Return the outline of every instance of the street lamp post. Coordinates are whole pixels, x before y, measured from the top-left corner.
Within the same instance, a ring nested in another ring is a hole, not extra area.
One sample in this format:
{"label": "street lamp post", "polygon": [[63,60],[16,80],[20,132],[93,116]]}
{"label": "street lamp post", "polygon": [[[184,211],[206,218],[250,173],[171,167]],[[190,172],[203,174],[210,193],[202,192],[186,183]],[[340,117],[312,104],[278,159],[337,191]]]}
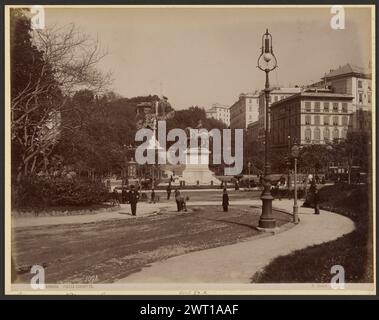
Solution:
{"label": "street lamp post", "polygon": [[248,190],[250,190],[251,183],[250,178],[251,167],[251,163],[249,160],[248,165]]}
{"label": "street lamp post", "polygon": [[272,202],[273,198],[271,192],[270,160],[269,159],[270,130],[269,125],[269,96],[270,92],[269,77],[269,72],[273,71],[277,66],[277,61],[272,49],[272,37],[267,28],[265,33],[262,37],[262,42],[261,53],[258,59],[257,67],[261,70],[265,72],[266,77],[264,93],[265,91],[265,147],[264,160],[265,158],[264,177],[260,179],[264,187],[261,197],[262,203],[262,213],[259,222],[259,228],[264,229],[272,229],[276,227],[276,221],[272,214]]}
{"label": "street lamp post", "polygon": [[291,197],[291,184],[290,180],[291,168],[291,163],[290,159],[291,151],[291,137],[292,136],[288,135],[288,157],[287,161],[288,169],[287,183],[288,193],[288,198],[290,201]]}
{"label": "street lamp post", "polygon": [[299,222],[298,215],[297,193],[297,162],[299,155],[299,147],[295,144],[292,148],[291,150],[292,156],[294,159],[294,197],[293,216],[293,221],[296,225]]}

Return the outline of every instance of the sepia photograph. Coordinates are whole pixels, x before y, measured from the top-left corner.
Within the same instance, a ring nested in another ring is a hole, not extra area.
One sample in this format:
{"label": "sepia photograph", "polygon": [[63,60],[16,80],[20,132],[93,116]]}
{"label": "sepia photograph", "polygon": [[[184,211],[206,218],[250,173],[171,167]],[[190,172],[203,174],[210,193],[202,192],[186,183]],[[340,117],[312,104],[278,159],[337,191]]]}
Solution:
{"label": "sepia photograph", "polygon": [[98,295],[376,295],[375,109],[375,5],[22,5],[6,5],[5,10],[5,212],[5,289],[7,295]]}

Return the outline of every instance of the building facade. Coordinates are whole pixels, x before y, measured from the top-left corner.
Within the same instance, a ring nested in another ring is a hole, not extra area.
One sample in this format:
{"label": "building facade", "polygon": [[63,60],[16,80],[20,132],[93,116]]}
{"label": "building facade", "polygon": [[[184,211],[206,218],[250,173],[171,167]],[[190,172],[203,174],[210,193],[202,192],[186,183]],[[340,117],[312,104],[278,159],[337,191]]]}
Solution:
{"label": "building facade", "polygon": [[354,111],[352,95],[330,92],[310,92],[304,91],[277,102],[274,102],[271,106],[271,147],[275,149],[283,148],[287,148],[289,139],[303,145],[310,144],[324,144],[335,139],[342,139],[346,137],[349,128],[350,118]]}
{"label": "building facade", "polygon": [[[269,100],[269,107],[274,103],[275,103],[295,94],[299,93],[301,90],[301,88],[297,87],[293,88],[274,88],[270,91]],[[265,92],[261,91],[259,95],[259,115],[258,117],[259,127],[257,140],[262,141],[264,140],[265,134],[265,123],[266,125],[265,114],[266,107],[265,100]]]}
{"label": "building facade", "polygon": [[336,93],[348,94],[353,96],[352,104],[355,112],[357,110],[371,111],[372,101],[372,88],[371,71],[351,64],[347,64],[334,70],[330,70],[322,79],[323,80],[315,84],[312,86],[319,87],[326,86]]}
{"label": "building facade", "polygon": [[259,125],[259,121],[255,121],[255,122],[249,124],[247,128],[247,142],[250,143],[258,141]]}
{"label": "building facade", "polygon": [[234,103],[230,108],[230,128],[235,129],[246,129],[250,123],[252,123],[258,120],[258,116],[259,114],[258,110],[259,106],[259,96],[258,91],[254,93],[243,93],[239,95],[239,100]]}
{"label": "building facade", "polygon": [[206,114],[207,118],[212,118],[220,121],[227,125],[229,128],[230,124],[230,107],[220,104],[216,103],[215,105],[214,103],[210,109],[206,111]]}

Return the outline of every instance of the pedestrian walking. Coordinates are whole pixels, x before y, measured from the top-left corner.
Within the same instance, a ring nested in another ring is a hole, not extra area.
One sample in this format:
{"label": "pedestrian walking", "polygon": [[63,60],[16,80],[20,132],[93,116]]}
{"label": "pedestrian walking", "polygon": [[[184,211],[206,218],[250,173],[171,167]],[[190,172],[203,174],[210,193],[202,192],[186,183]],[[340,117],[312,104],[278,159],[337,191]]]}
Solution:
{"label": "pedestrian walking", "polygon": [[171,184],[170,182],[167,188],[167,200],[170,200],[171,192]]}
{"label": "pedestrian walking", "polygon": [[154,203],[155,205],[155,192],[154,188],[152,188],[151,197],[151,203]]}
{"label": "pedestrian walking", "polygon": [[114,188],[113,191],[113,196],[114,202],[118,205],[120,203],[119,196],[118,192],[116,188]]}
{"label": "pedestrian walking", "polygon": [[311,187],[310,188],[310,192],[311,192],[313,196],[313,200],[314,214],[320,214],[319,205],[319,191],[317,187],[316,183],[312,183]]}
{"label": "pedestrian walking", "polygon": [[189,198],[184,196],[184,195],[181,194],[179,197],[180,206],[180,210],[178,211],[183,211],[183,209],[186,213],[187,211],[186,201],[190,200],[189,199]]}
{"label": "pedestrian walking", "polygon": [[312,197],[312,201],[314,209],[314,214],[320,214],[319,207],[319,192],[316,184],[314,180],[313,180],[310,187],[309,191]]}
{"label": "pedestrian walking", "polygon": [[122,189],[122,203],[125,204],[127,200],[127,193],[128,195],[127,189],[128,188],[124,187]]}
{"label": "pedestrian walking", "polygon": [[180,195],[180,191],[177,189],[175,189],[175,198],[177,206],[177,210],[178,212],[181,211]]}
{"label": "pedestrian walking", "polygon": [[278,199],[281,200],[281,191],[280,186],[280,182],[279,180],[275,186],[275,194]]}
{"label": "pedestrian walking", "polygon": [[229,197],[228,195],[227,190],[225,187],[223,190],[223,194],[222,201],[223,211],[226,212],[228,211],[229,201]]}
{"label": "pedestrian walking", "polygon": [[136,189],[135,191],[135,187],[132,185],[129,192],[129,200],[131,207],[131,211],[133,216],[136,216],[137,210],[137,203],[140,197],[139,193]]}

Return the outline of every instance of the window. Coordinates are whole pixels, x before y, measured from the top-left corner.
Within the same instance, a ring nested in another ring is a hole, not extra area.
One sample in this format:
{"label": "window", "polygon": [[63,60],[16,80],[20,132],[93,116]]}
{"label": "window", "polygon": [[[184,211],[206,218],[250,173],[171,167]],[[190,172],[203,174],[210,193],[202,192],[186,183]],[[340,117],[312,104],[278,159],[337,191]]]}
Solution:
{"label": "window", "polygon": [[278,100],[278,96],[275,96],[274,99],[275,102],[279,101]]}
{"label": "window", "polygon": [[339,110],[338,106],[338,102],[334,103],[333,104],[333,112],[338,112],[338,108]]}
{"label": "window", "polygon": [[363,102],[363,94],[364,93],[360,92],[358,97],[359,97],[358,101],[361,105]]}
{"label": "window", "polygon": [[369,92],[368,95],[368,103],[371,104],[371,92]]}
{"label": "window", "polygon": [[343,113],[347,113],[348,111],[348,107],[347,103],[342,103],[342,111]]}
{"label": "window", "polygon": [[324,125],[329,125],[329,116],[324,116]]}
{"label": "window", "polygon": [[347,135],[347,131],[348,131],[345,127],[342,131],[342,138],[345,139],[346,139]]}
{"label": "window", "polygon": [[328,128],[324,128],[323,134],[324,136],[324,140],[327,141],[330,139],[330,132]]}
{"label": "window", "polygon": [[320,129],[318,128],[317,127],[314,131],[314,138],[316,141],[320,141]]}
{"label": "window", "polygon": [[305,102],[305,111],[307,112],[311,112],[311,102],[307,101],[309,102]]}
{"label": "window", "polygon": [[324,112],[329,112],[329,102],[324,102]]}
{"label": "window", "polygon": [[338,125],[339,120],[338,122],[338,116],[333,116],[333,124],[334,126],[338,126]]}
{"label": "window", "polygon": [[310,125],[311,123],[311,116],[310,115],[306,115],[305,118],[305,123],[306,125]]}
{"label": "window", "polygon": [[314,118],[314,124],[316,125],[320,125],[320,116],[319,115],[315,115]]}
{"label": "window", "polygon": [[320,112],[320,102],[315,102],[314,111],[315,112]]}
{"label": "window", "polygon": [[348,124],[348,117],[347,116],[343,116],[342,119],[342,124],[343,126],[347,126]]}
{"label": "window", "polygon": [[362,82],[361,80],[358,80],[358,88],[362,88],[363,87]]}
{"label": "window", "polygon": [[305,139],[306,143],[310,143],[311,139],[311,129],[309,128],[308,127],[305,131]]}
{"label": "window", "polygon": [[338,128],[335,128],[333,131],[333,139],[339,139],[339,132]]}

